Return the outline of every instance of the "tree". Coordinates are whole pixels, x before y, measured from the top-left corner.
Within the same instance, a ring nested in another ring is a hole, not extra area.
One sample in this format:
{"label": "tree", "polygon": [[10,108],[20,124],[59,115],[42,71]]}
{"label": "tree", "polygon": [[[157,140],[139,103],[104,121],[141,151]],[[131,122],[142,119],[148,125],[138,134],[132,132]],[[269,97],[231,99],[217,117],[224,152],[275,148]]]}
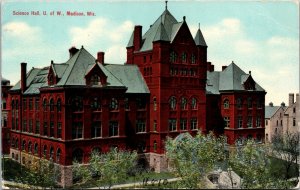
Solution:
{"label": "tree", "polygon": [[300,132],[293,133],[286,131],[288,132],[286,132],[282,134],[275,134],[272,139],[272,142],[271,146],[272,150],[271,155],[275,157],[285,161],[286,162],[283,162],[285,172],[282,172],[286,181],[293,176],[291,174],[291,170],[294,168],[292,167],[296,165],[298,168],[294,169],[297,173],[296,176],[299,176],[299,169],[298,162],[299,154],[299,146]]}
{"label": "tree", "polygon": [[204,183],[205,179],[207,173],[211,171],[215,168],[220,166],[221,161],[224,160],[226,155],[225,152],[226,139],[223,137],[216,138],[212,133],[205,135],[199,133],[193,138],[187,133],[179,135],[176,139],[167,138],[166,143],[166,150],[167,156],[170,160],[174,169],[174,171],[177,176],[183,178],[180,182],[182,187],[193,188],[205,188],[206,184]]}
{"label": "tree", "polygon": [[116,148],[109,150],[109,152],[101,154],[98,152],[93,151],[90,158],[88,163],[85,165],[79,164],[77,161],[73,162],[73,175],[76,177],[81,176],[81,183],[88,182],[86,181],[90,180],[93,176],[97,182],[97,185],[100,186],[104,184],[108,185],[110,188],[113,184],[124,181],[127,177],[129,172],[136,166],[137,160],[137,152],[120,151]]}

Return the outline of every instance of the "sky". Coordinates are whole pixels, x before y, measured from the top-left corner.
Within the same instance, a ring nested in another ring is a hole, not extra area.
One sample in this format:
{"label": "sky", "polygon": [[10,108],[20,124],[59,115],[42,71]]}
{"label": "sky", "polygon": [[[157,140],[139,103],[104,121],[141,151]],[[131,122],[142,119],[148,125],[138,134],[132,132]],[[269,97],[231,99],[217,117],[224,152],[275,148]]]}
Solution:
{"label": "sky", "polygon": [[[107,1],[48,1],[11,1],[3,0],[1,6],[1,67],[2,77],[10,80],[12,85],[20,80],[20,62],[26,62],[28,70],[33,67],[41,68],[50,65],[52,59],[56,63],[65,63],[69,57],[68,49],[73,46],[79,48],[83,45],[95,58],[98,51],[105,51],[105,63],[124,64],[126,60],[126,46],[135,25],[143,25],[143,35],[165,9],[165,1],[117,1],[113,0]],[[208,46],[208,61],[215,65],[215,70],[220,72],[222,65],[229,65],[233,60],[246,74],[250,71],[255,81],[266,90],[266,104],[272,102],[277,106],[284,102],[288,105],[288,93],[299,93],[299,4],[298,0],[292,1],[200,1],[193,0],[177,1],[169,0],[168,9],[175,18],[181,22],[186,15],[186,21],[193,36],[195,35],[199,25]],[[67,11],[88,12],[93,12],[96,16],[66,16]],[[18,15],[13,12],[29,12],[29,15]],[[31,11],[39,11],[41,15],[31,15]],[[58,16],[56,11],[60,11],[65,16]],[[56,15],[51,15],[53,10]],[[43,15],[44,10],[47,15]]]}

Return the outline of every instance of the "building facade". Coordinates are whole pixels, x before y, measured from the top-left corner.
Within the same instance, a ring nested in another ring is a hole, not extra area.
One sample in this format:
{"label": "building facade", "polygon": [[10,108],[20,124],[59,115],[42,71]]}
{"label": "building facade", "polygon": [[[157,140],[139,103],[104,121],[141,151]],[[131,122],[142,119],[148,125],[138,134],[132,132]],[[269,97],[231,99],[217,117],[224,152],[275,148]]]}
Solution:
{"label": "building facade", "polygon": [[4,78],[2,78],[1,81],[1,122],[1,126],[2,144],[2,154],[9,154],[10,150],[10,130],[8,125],[8,121],[9,105],[7,104],[8,100],[8,93],[9,89],[13,86],[10,85],[10,81]]}
{"label": "building facade", "polygon": [[285,117],[284,115],[287,108],[285,105],[285,103],[282,103],[281,106],[274,106],[272,102],[268,104],[270,105],[269,106],[265,106],[265,141],[268,142],[272,142],[272,139],[274,135],[281,135],[283,132],[284,126],[286,125],[285,122]]}
{"label": "building facade", "polygon": [[300,131],[300,108],[299,103],[300,105],[299,98],[299,93],[296,94],[296,98],[295,99],[294,93],[290,93],[289,96],[289,104],[287,108],[284,113],[284,122],[283,133],[299,133]]}
{"label": "building facade", "polygon": [[10,154],[12,158],[26,165],[32,163],[32,156],[39,159],[45,159],[53,161],[62,167],[62,172],[60,182],[63,186],[70,186],[72,182],[71,177],[71,164],[74,159],[84,162],[88,161],[91,151],[96,150],[106,152],[113,147],[130,150],[137,150],[143,162],[158,172],[167,169],[168,161],[164,155],[164,142],[167,136],[175,138],[178,134],[187,132],[194,136],[197,132],[206,133],[212,130],[218,135],[225,134],[228,138],[228,144],[234,144],[238,138],[255,138],[259,140],[264,139],[264,97],[266,92],[253,80],[251,74],[247,74],[233,63],[220,72],[215,72],[213,66],[207,60],[207,46],[199,27],[194,39],[184,17],[182,21],[177,21],[166,7],[164,11],[148,30],[143,35],[142,26],[135,26],[127,46],[127,62],[123,65],[105,64],[104,53],[99,51],[95,59],[83,46],[80,50],[73,47],[69,49],[70,59],[64,63],[57,64],[52,61],[48,67],[40,68],[33,68],[27,73],[27,63],[21,63],[21,79],[10,91],[9,103],[10,107],[9,124],[11,131],[11,141]]}

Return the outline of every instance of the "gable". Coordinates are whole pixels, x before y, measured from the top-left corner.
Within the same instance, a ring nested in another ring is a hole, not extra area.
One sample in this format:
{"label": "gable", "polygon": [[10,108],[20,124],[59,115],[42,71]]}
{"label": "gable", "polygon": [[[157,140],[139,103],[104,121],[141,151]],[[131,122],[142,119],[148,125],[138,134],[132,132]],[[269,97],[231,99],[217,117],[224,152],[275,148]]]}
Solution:
{"label": "gable", "polygon": [[171,43],[174,44],[182,44],[195,45],[195,42],[187,25],[185,21],[178,27],[180,28],[176,28],[176,25],[174,25],[172,33],[173,38],[171,38]]}
{"label": "gable", "polygon": [[247,90],[255,90],[256,89],[255,86],[255,82],[250,74],[249,76],[243,84],[244,89]]}
{"label": "gable", "polygon": [[105,86],[107,83],[107,77],[104,73],[97,62],[89,67],[85,76],[87,86],[88,85],[94,85]]}

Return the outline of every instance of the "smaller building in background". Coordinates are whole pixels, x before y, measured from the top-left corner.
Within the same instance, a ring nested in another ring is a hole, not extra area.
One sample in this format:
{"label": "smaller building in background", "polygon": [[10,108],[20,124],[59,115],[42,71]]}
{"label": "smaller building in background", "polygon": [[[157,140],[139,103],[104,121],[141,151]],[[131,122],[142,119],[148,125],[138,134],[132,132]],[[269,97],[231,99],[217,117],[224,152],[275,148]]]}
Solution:
{"label": "smaller building in background", "polygon": [[284,113],[284,118],[285,116],[283,131],[284,133],[288,132],[291,133],[295,133],[300,131],[300,116],[299,97],[299,93],[296,94],[296,99],[295,101],[294,93],[290,93],[289,96],[289,104],[287,108]]}
{"label": "smaller building in background", "polygon": [[285,103],[281,103],[281,105],[279,106],[274,106],[272,102],[267,106],[265,106],[265,141],[268,142],[272,142],[272,137],[277,134],[282,134],[283,130],[284,120],[284,113],[287,108],[285,105]]}
{"label": "smaller building in background", "polygon": [[10,81],[2,77],[1,80],[1,92],[2,90],[1,99],[1,123],[2,147],[2,154],[9,154],[10,150],[9,145],[10,138],[10,134],[8,126],[8,119],[9,106],[7,106],[8,98],[8,93],[9,89],[13,86],[10,85]]}

